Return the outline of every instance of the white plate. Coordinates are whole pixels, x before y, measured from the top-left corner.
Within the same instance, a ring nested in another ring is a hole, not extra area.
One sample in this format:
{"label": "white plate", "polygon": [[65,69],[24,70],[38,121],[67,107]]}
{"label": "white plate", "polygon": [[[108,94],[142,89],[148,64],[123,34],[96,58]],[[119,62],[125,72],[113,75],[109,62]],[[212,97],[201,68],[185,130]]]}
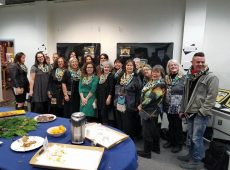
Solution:
{"label": "white plate", "polygon": [[37,142],[28,147],[23,147],[23,143],[22,138],[19,139],[15,141],[11,144],[11,149],[17,152],[24,152],[33,150],[38,148],[43,145],[44,139],[44,138],[37,136],[27,136],[29,137],[28,141],[35,141]]}
{"label": "white plate", "polygon": [[[54,121],[56,118],[57,117],[53,114],[43,114],[39,115],[33,118],[38,122],[47,122]],[[43,116],[50,117],[54,117],[52,119],[45,121],[39,121],[38,118]]]}
{"label": "white plate", "polygon": [[64,126],[64,131],[61,133],[56,134],[52,134],[51,132],[54,128],[58,128],[60,126],[55,126],[53,127],[52,127],[48,129],[47,128],[47,132],[50,136],[57,137],[61,136],[66,132],[66,128]]}

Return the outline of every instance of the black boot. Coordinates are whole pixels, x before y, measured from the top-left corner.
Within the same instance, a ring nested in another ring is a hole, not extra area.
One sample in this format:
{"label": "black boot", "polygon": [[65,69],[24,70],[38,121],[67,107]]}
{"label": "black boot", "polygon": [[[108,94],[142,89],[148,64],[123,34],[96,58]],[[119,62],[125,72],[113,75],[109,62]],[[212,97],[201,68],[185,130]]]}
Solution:
{"label": "black boot", "polygon": [[172,154],[173,153],[177,153],[181,151],[182,150],[182,146],[178,145],[174,147],[171,149]]}
{"label": "black boot", "polygon": [[152,142],[144,141],[144,151],[137,151],[138,156],[150,159],[151,157],[151,152]]}

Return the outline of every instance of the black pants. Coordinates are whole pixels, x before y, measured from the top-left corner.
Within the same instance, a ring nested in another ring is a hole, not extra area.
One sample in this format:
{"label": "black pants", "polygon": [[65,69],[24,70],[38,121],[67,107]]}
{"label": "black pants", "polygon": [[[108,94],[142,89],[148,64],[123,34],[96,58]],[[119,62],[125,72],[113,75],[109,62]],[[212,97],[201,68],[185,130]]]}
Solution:
{"label": "black pants", "polygon": [[103,108],[103,109],[98,108],[98,121],[103,124],[108,124],[108,116],[109,110],[107,108]]}
{"label": "black pants", "polygon": [[172,146],[182,146],[183,144],[183,134],[182,125],[182,121],[179,116],[178,114],[168,114],[167,117],[168,117],[169,125],[169,142],[170,142]]}
{"label": "black pants", "polygon": [[48,102],[33,102],[32,105],[32,112],[44,114],[44,113],[48,113]]}
{"label": "black pants", "polygon": [[[157,151],[161,150],[160,149],[160,137],[159,130],[157,126],[157,123],[158,119],[159,118],[155,117],[147,120],[142,120],[142,122],[143,138],[146,144],[146,141],[149,145],[151,142],[152,146],[152,150]],[[148,145],[147,148],[149,148]],[[146,147],[145,145],[144,147]]]}

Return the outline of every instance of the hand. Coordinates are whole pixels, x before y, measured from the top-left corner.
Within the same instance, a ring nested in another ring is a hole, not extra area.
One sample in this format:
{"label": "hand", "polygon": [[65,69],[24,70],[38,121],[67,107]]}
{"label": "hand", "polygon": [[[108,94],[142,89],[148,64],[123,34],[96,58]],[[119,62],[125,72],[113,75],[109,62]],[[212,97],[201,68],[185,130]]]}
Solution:
{"label": "hand", "polygon": [[111,102],[111,98],[109,96],[106,100],[106,105],[110,105]]}
{"label": "hand", "polygon": [[142,105],[140,105],[142,104],[138,105],[138,107],[137,107],[140,112],[142,109]]}
{"label": "hand", "polygon": [[50,92],[49,93],[48,91],[48,96],[51,100],[52,96]]}
{"label": "hand", "polygon": [[23,93],[23,88],[18,87],[17,89],[16,87],[16,95],[19,95]]}
{"label": "hand", "polygon": [[83,97],[82,101],[82,105],[85,106],[87,104],[88,100],[88,99]]}
{"label": "hand", "polygon": [[179,112],[179,116],[182,120],[183,117],[187,118],[188,116],[188,114],[186,113],[181,112],[180,114]]}
{"label": "hand", "polygon": [[33,96],[33,92],[34,91],[30,90],[29,95],[30,96],[32,97]]}
{"label": "hand", "polygon": [[65,101],[69,101],[70,99],[68,95],[65,95],[64,97]]}

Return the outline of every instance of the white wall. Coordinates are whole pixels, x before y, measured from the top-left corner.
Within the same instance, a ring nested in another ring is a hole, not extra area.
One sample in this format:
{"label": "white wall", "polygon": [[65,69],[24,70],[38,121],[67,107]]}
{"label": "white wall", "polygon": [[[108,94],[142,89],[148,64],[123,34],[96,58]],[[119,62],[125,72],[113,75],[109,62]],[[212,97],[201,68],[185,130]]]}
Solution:
{"label": "white wall", "polygon": [[23,51],[29,56],[27,63],[30,67],[34,61],[34,55],[38,47],[45,43],[48,48],[48,53],[51,54],[56,51],[56,42],[73,42],[77,43],[82,42],[92,42],[101,43],[101,51],[109,54],[109,55],[113,61],[116,56],[116,42],[174,42],[174,56],[176,59],[180,59],[181,49],[181,45],[183,30],[184,10],[185,2],[182,0],[118,0],[96,0],[92,1],[81,1],[61,3],[53,2],[37,2],[30,5],[22,5],[0,8],[0,39],[5,38],[15,39],[16,52]]}
{"label": "white wall", "polygon": [[219,77],[220,81],[220,86],[221,88],[230,89],[230,77],[229,79],[230,71],[230,17],[230,1],[228,0],[208,0],[207,9],[207,13],[205,30],[204,49],[205,52],[207,57],[207,62],[209,65],[211,70]]}

